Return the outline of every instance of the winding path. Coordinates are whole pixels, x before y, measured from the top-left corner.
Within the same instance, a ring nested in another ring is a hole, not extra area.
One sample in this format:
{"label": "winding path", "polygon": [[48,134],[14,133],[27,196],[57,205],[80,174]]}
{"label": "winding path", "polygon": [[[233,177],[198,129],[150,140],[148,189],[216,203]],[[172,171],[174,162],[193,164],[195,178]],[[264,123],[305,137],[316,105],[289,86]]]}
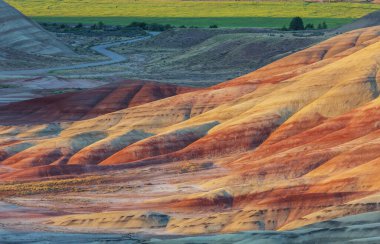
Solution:
{"label": "winding path", "polygon": [[91,49],[100,54],[108,58],[109,60],[84,63],[77,64],[73,65],[69,65],[57,67],[53,67],[37,69],[22,70],[4,71],[0,71],[0,75],[36,75],[50,72],[54,71],[65,70],[79,69],[100,66],[108,65],[122,62],[128,59],[124,56],[109,50],[109,48],[126,44],[134,43],[139,41],[146,40],[160,33],[158,32],[148,32],[149,36],[138,37],[131,39],[117,42],[105,43],[91,47]]}

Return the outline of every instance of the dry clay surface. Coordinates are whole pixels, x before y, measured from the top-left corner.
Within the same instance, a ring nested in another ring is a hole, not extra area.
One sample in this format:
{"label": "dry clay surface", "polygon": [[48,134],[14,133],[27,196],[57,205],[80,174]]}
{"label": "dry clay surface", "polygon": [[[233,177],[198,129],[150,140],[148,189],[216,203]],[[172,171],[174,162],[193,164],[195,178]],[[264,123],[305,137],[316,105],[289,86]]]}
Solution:
{"label": "dry clay surface", "polygon": [[[154,92],[142,93],[148,97],[135,105],[83,120],[59,122],[60,116],[54,117],[47,123],[31,123],[34,113],[18,119],[4,118],[0,127],[0,178],[4,182],[31,180],[68,176],[83,177],[89,174],[99,174],[102,181],[79,188],[79,192],[60,190],[60,194],[49,193],[20,197],[13,196],[12,200],[20,204],[31,205],[37,202],[44,208],[60,209],[60,216],[48,218],[45,225],[74,230],[110,230],[157,231],[168,233],[194,234],[251,230],[287,230],[314,223],[343,216],[379,210],[380,171],[379,106],[380,27],[372,27],[346,33],[279,60],[249,74],[214,86],[156,100],[152,99]],[[102,103],[91,103],[98,109]],[[63,95],[62,104],[68,100]]]}
{"label": "dry clay surface", "polygon": [[[246,243],[266,243],[270,244],[287,243],[319,243],[323,242],[332,243],[378,243],[379,239],[379,230],[380,212],[370,212],[331,220],[304,227],[296,230],[282,232],[272,231],[254,231],[234,233],[230,234],[204,235],[195,237],[163,236],[161,235],[149,236],[134,234],[123,234],[77,233],[41,232],[29,232],[0,230],[0,240],[9,243],[28,243],[32,242],[41,243],[54,241],[54,243],[67,243],[67,240],[75,240],[77,244],[86,243],[97,243],[101,242],[124,243],[163,243],[167,244],[184,243]],[[152,213],[148,218],[153,217]]]}

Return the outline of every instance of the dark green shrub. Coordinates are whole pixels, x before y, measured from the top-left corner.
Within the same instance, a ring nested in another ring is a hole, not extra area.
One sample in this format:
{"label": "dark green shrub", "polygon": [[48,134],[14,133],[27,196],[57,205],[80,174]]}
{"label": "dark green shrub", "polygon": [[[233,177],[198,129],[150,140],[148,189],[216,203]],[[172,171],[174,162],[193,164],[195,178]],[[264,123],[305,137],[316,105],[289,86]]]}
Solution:
{"label": "dark green shrub", "polygon": [[146,28],[147,24],[148,23],[142,22],[133,22],[127,26],[132,27],[138,27],[144,29]]}
{"label": "dark green shrub", "polygon": [[305,29],[307,30],[311,30],[315,29],[314,25],[309,23],[310,24],[306,24]]}
{"label": "dark green shrub", "polygon": [[326,23],[327,22],[321,22],[323,23],[319,23],[317,28],[320,29],[327,29],[328,27]]}
{"label": "dark green shrub", "polygon": [[154,23],[149,24],[144,22],[132,22],[132,23],[127,26],[130,27],[135,27],[140,28],[145,30],[154,31],[163,31],[174,28],[174,27],[168,24],[165,25]]}
{"label": "dark green shrub", "polygon": [[75,27],[75,28],[79,29],[83,27],[83,24],[82,23],[78,23]]}
{"label": "dark green shrub", "polygon": [[305,29],[304,24],[302,18],[298,17],[294,17],[291,21],[289,26],[289,30],[303,30]]}
{"label": "dark green shrub", "polygon": [[285,25],[279,30],[284,31],[288,31],[288,29]]}
{"label": "dark green shrub", "polygon": [[99,21],[97,25],[98,29],[102,29],[106,26],[105,25],[101,20],[100,23]]}

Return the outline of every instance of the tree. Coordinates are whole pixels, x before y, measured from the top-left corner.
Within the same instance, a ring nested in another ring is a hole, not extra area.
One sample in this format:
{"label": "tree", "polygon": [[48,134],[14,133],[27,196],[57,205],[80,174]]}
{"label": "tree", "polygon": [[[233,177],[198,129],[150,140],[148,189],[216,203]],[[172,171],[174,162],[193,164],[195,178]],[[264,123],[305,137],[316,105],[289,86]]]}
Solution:
{"label": "tree", "polygon": [[173,28],[174,27],[169,24],[166,24],[164,27],[165,30],[168,30]]}
{"label": "tree", "polygon": [[323,23],[319,23],[317,28],[320,29],[327,29],[328,27],[326,23],[327,22],[321,22]]}
{"label": "tree", "polygon": [[105,26],[105,24],[101,21],[99,22],[98,23],[98,29],[103,29]]}
{"label": "tree", "polygon": [[311,30],[315,29],[313,24],[309,24],[311,23],[307,24],[306,23],[305,29],[307,30]]}
{"label": "tree", "polygon": [[219,27],[215,24],[211,25],[210,24],[209,28],[217,28]]}
{"label": "tree", "polygon": [[304,24],[302,18],[298,17],[294,17],[291,21],[289,26],[289,30],[303,30],[305,29]]}
{"label": "tree", "polygon": [[325,29],[329,28],[328,27],[326,23],[327,22],[323,22],[322,24],[322,28]]}
{"label": "tree", "polygon": [[147,27],[147,23],[143,22],[133,22],[131,23],[127,26],[132,27],[138,27],[142,29],[146,29]]}

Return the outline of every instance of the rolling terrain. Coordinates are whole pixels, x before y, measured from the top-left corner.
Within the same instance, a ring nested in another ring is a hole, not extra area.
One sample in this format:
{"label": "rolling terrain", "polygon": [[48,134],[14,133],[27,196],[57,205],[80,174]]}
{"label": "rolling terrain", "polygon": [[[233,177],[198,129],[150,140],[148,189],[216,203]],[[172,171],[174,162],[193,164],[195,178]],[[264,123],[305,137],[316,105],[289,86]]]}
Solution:
{"label": "rolling terrain", "polygon": [[94,88],[81,91],[48,96],[43,97],[11,104],[1,107],[0,116],[0,120],[4,122],[7,121],[12,124],[21,124],[25,122],[37,124],[42,122],[46,123],[68,121],[74,121],[93,118],[105,114],[130,107],[136,106],[179,94],[195,90],[195,88],[186,87],[182,87],[174,85],[156,83],[147,81],[125,81],[121,82],[117,82]]}
{"label": "rolling terrain", "polygon": [[0,34],[2,37],[0,44],[0,49],[11,49],[29,54],[52,55],[74,55],[74,52],[59,42],[50,34],[43,29],[37,24],[27,18],[21,13],[3,1],[0,1],[0,22],[1,20]]}
{"label": "rolling terrain", "polygon": [[248,243],[272,243],[276,244],[281,243],[319,243],[323,242],[332,243],[340,243],[344,242],[357,243],[377,243],[379,240],[379,212],[362,214],[340,218],[308,226],[295,230],[283,232],[258,231],[234,233],[230,234],[214,235],[194,237],[186,237],[169,239],[152,239],[150,243],[195,243],[241,243],[239,242]]}
{"label": "rolling terrain", "polygon": [[287,243],[313,243],[317,242],[340,243],[344,242],[357,243],[377,243],[379,239],[379,218],[380,212],[372,212],[363,214],[355,215],[323,222],[290,231],[281,232],[271,231],[250,231],[227,234],[194,236],[146,236],[137,234],[133,235],[117,234],[81,233],[68,233],[28,232],[0,230],[0,240],[10,242],[50,242],[54,239],[54,243],[59,243],[66,244],[68,239],[74,239],[77,244],[88,243],[94,243],[105,242],[138,244],[139,243],[163,243],[167,244],[176,243],[223,243],[258,243],[262,242],[270,244]]}
{"label": "rolling terrain", "polygon": [[161,81],[165,83],[184,84],[192,86],[210,86],[242,75],[257,69],[280,58],[324,40],[335,34],[325,30],[315,32],[309,31],[298,34],[268,29],[250,28],[222,28],[216,29],[194,28],[178,28],[166,31],[145,40],[121,45],[110,48],[111,51],[124,56],[125,61],[102,66],[60,71],[54,71],[54,75],[74,77],[74,76],[91,78],[95,76],[108,77],[122,76],[128,79]]}
{"label": "rolling terrain", "polygon": [[[283,58],[246,75],[203,89],[192,89],[153,83],[136,83],[127,86],[105,87],[71,94],[67,94],[15,104],[16,109],[13,115],[10,107],[2,107],[6,112],[0,115],[0,196],[20,205],[39,207],[57,211],[57,215],[44,214],[37,226],[74,231],[142,231],[150,233],[185,234],[223,233],[251,230],[289,230],[330,219],[379,210],[379,124],[379,105],[380,26],[375,26],[345,33]],[[65,107],[78,112],[68,116]],[[72,103],[79,98],[83,98],[84,102]],[[141,87],[140,92],[135,92],[136,87]],[[23,105],[31,103],[30,109]]]}
{"label": "rolling terrain", "polygon": [[162,76],[161,80],[168,82],[169,79],[176,80],[180,78],[195,76],[192,78],[194,85],[196,82],[196,75],[199,75],[200,84],[208,79],[214,79],[214,84],[233,77],[237,77],[250,72],[259,68],[291,53],[305,48],[328,38],[332,34],[322,31],[315,33],[312,32],[297,36],[291,33],[265,29],[251,28],[227,29],[192,29],[180,29],[170,30],[148,40],[134,44],[132,47],[121,46],[114,49],[116,52],[130,55],[136,53],[140,55],[148,52],[152,58],[148,59],[144,69],[146,74],[150,74],[152,78],[159,79],[158,74]]}
{"label": "rolling terrain", "polygon": [[21,13],[9,5],[5,2],[1,0],[0,3],[0,34],[1,38],[0,43],[0,64],[3,69],[16,69],[20,67],[29,68],[45,66],[48,64],[57,63],[58,61],[56,55],[60,57],[59,62],[72,62],[77,55],[72,50],[56,39],[53,35],[46,31],[35,22],[27,18]]}

